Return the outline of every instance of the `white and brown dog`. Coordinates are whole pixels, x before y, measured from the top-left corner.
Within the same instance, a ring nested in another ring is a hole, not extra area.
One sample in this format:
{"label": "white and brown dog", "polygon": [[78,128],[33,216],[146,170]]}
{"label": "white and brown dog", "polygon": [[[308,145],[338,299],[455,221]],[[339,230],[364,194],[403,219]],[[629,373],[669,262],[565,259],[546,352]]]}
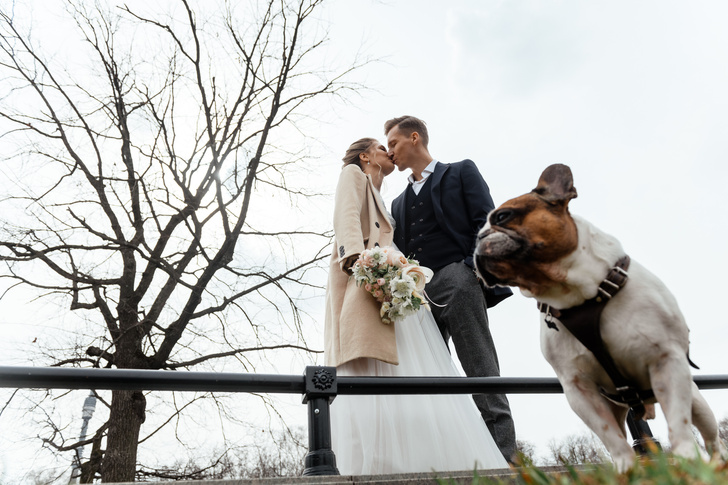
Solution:
{"label": "white and brown dog", "polygon": [[625,420],[630,406],[646,406],[648,415],[654,416],[654,402],[659,401],[667,421],[673,453],[687,457],[706,455],[697,447],[690,425],[696,425],[712,455],[727,460],[728,454],[719,438],[716,419],[692,379],[688,354],[688,328],[673,296],[661,281],[637,262],[629,260],[617,239],[601,231],[584,219],[570,215],[568,202],[577,196],[569,166],[557,164],[546,168],[533,192],[509,200],[490,213],[488,222],[479,232],[475,255],[478,274],[490,286],[518,286],[524,296],[535,298],[541,311],[541,349],[546,359],[554,369],[572,409],[603,442],[620,473],[631,468],[635,455],[626,437]]}

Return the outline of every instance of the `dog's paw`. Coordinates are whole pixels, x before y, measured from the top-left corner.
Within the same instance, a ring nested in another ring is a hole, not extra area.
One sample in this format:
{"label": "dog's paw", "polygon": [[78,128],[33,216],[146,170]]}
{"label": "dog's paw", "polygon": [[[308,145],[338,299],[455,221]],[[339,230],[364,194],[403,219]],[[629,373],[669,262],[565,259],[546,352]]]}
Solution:
{"label": "dog's paw", "polygon": [[728,450],[721,439],[717,438],[715,442],[707,445],[708,450],[711,455],[711,460],[726,463],[728,463]]}
{"label": "dog's paw", "polygon": [[612,456],[612,460],[615,467],[618,473],[622,474],[626,473],[632,469],[634,465],[635,461],[635,455],[626,455],[624,456]]}
{"label": "dog's paw", "polygon": [[678,443],[673,444],[671,452],[675,455],[690,459],[700,458],[704,461],[708,461],[709,458],[706,452],[693,440],[685,440]]}
{"label": "dog's paw", "polygon": [[612,449],[607,448],[611,458],[613,465],[618,473],[623,474],[632,469],[635,465],[637,456],[631,446],[625,441],[620,441],[617,447],[612,447]]}

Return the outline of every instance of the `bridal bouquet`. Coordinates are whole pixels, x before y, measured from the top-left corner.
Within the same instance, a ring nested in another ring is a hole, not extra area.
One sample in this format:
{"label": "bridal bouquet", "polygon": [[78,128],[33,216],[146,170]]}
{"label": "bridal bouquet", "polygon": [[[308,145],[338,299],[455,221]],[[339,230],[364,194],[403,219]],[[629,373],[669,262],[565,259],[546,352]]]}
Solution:
{"label": "bridal bouquet", "polygon": [[376,298],[381,304],[380,315],[383,323],[390,324],[407,315],[415,313],[421,306],[430,308],[423,295],[424,286],[434,274],[428,267],[420,266],[416,260],[406,258],[403,254],[392,247],[376,247],[362,252],[353,267],[353,275],[358,286],[362,287]]}

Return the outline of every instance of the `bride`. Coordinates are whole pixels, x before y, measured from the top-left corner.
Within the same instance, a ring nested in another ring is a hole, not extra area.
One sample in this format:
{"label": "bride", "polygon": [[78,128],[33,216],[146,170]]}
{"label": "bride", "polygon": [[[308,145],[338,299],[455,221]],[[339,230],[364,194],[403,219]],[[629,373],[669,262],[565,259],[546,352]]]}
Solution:
{"label": "bride", "polygon": [[[390,325],[383,324],[380,317],[380,304],[350,277],[350,269],[361,252],[376,246],[391,246],[394,232],[393,222],[379,193],[383,179],[395,169],[386,148],[373,138],[363,138],[353,143],[347,151],[336,191],[334,215],[335,244],[331,260],[327,290],[325,330],[325,366],[336,366],[338,376],[460,376],[430,311],[425,308]],[[341,475],[360,475],[504,468],[508,466],[469,395],[394,395],[338,396],[331,405],[332,444]]]}

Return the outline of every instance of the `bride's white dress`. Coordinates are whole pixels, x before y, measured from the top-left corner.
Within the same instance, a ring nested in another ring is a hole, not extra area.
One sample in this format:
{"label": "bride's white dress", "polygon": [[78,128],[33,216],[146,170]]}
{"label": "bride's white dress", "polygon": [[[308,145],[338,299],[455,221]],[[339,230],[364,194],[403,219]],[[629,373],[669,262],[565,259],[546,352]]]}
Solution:
{"label": "bride's white dress", "polygon": [[[453,395],[387,395],[337,396],[331,405],[332,443],[339,471],[343,475],[361,475],[498,468],[508,468],[507,464],[491,436],[470,395],[457,394]],[[430,311],[422,309],[417,313],[394,323],[400,365],[396,366],[373,359],[358,359],[337,367],[337,376],[461,376],[453,362]]]}

